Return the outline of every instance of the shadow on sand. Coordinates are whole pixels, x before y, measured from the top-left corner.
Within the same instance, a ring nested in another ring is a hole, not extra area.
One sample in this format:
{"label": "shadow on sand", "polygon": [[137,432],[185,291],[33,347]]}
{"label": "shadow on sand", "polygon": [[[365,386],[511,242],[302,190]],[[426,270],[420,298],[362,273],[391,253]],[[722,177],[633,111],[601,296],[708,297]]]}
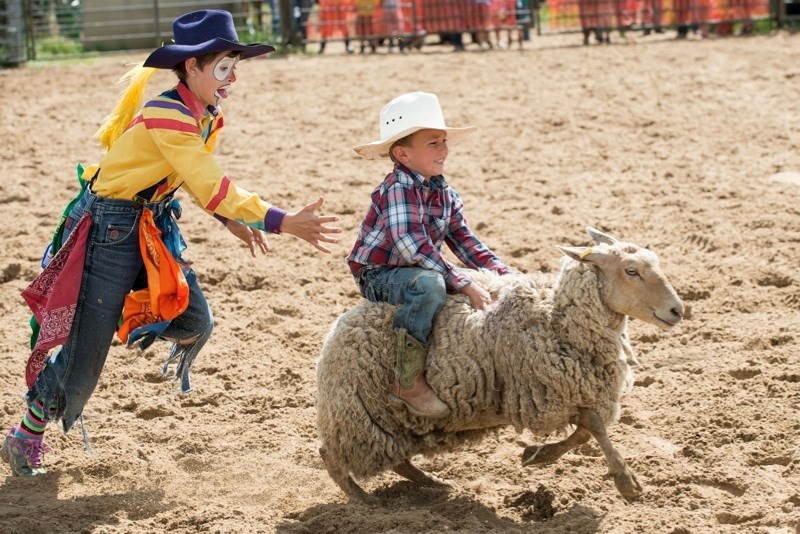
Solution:
{"label": "shadow on sand", "polygon": [[170,509],[174,506],[162,502],[165,492],[157,489],[147,489],[58,499],[59,481],[62,476],[70,476],[76,484],[81,484],[82,476],[79,469],[70,469],[64,472],[50,472],[40,477],[28,478],[7,476],[0,488],[0,532],[29,532],[34,533],[89,532],[100,526],[112,526],[118,524],[120,516],[132,520],[145,520]]}
{"label": "shadow on sand", "polygon": [[284,534],[331,532],[383,532],[404,533],[457,531],[466,532],[501,532],[505,533],[546,532],[595,533],[598,529],[601,518],[597,511],[583,506],[576,506],[557,514],[546,522],[521,521],[498,515],[497,511],[477,500],[472,494],[460,489],[454,489],[422,487],[412,482],[404,481],[376,489],[373,494],[380,502],[374,505],[357,503],[342,504],[338,503],[315,505],[303,511],[290,514],[276,526],[276,532]]}

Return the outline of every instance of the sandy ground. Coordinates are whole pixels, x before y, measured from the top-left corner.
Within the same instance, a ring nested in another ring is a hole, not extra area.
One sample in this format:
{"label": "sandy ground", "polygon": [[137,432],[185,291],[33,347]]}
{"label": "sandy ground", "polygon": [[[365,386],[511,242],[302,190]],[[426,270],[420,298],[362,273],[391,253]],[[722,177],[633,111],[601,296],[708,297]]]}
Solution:
{"label": "sandy ground", "polygon": [[[242,245],[183,196],[188,252],[218,319],[214,335],[194,366],[194,394],[179,396],[176,383],[160,377],[164,343],[141,353],[115,345],[85,417],[95,455],[85,453],[79,427],[65,436],[55,424],[47,432],[49,474],[34,480],[13,478],[0,466],[0,531],[7,532],[551,532],[725,532],[796,533],[800,519],[800,335],[800,207],[800,135],[799,36],[698,41],[625,42],[605,47],[549,47],[555,41],[536,39],[525,50],[454,54],[436,50],[406,55],[298,57],[243,62],[233,97],[225,104],[226,126],[217,150],[222,167],[240,184],[291,210],[325,194],[324,213],[340,215],[344,238],[329,257],[288,236],[270,237],[270,256],[252,259]],[[506,428],[471,448],[415,461],[417,465],[455,483],[453,491],[422,489],[390,473],[360,483],[381,498],[380,506],[349,504],[321,465],[315,427],[315,359],[331,322],[360,300],[344,263],[371,191],[388,169],[385,163],[356,160],[350,147],[377,137],[377,112],[388,99],[412,89],[439,93],[448,123],[478,125],[478,133],[450,153],[446,174],[465,199],[469,220],[494,250],[520,271],[556,270],[561,257],[553,245],[585,245],[587,224],[653,249],[688,308],[686,321],[669,333],[634,320],[629,329],[642,363],[611,438],[646,488],[642,498],[628,503],[614,489],[598,446],[588,443],[547,468],[520,468],[521,448],[542,439]],[[0,208],[2,212],[0,276],[0,422],[4,429],[20,421],[30,317],[19,293],[38,272],[38,260],[62,208],[75,191],[74,165],[97,161],[101,153],[91,136],[117,98],[115,82],[138,55],[1,70]],[[173,81],[166,73],[153,80],[153,90],[167,88]]]}

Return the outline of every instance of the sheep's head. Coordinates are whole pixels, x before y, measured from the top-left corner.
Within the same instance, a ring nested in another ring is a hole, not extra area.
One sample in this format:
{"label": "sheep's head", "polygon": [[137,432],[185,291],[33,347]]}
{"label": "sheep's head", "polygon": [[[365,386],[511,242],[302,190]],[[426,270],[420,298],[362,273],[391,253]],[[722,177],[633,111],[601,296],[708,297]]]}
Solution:
{"label": "sheep's head", "polygon": [[586,248],[576,247],[557,247],[565,254],[575,260],[588,265],[596,271],[601,285],[601,297],[605,305],[615,312],[654,324],[663,329],[670,329],[681,321],[684,310],[684,305],[659,267],[659,262],[655,253],[647,249],[628,243],[621,242],[591,227],[586,228],[595,245]]}

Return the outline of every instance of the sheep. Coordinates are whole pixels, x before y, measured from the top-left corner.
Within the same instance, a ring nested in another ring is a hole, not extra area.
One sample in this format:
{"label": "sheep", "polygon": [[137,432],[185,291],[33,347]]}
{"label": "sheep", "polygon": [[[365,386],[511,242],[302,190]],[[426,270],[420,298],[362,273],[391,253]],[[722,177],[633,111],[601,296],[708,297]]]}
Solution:
{"label": "sheep", "polygon": [[576,427],[573,433],[561,442],[527,446],[522,453],[522,466],[548,464],[593,436],[600,446],[619,492],[626,498],[636,498],[643,488],[609,440],[605,428],[619,419],[620,398],[632,388],[633,379],[627,358],[634,355],[626,333],[628,315],[668,330],[680,322],[685,307],[660,269],[657,256],[648,249],[620,241],[593,228],[585,228],[594,243],[588,247],[557,247],[565,255],[558,275],[540,273],[499,276],[485,271],[474,272],[472,280],[488,290],[495,301],[487,311],[472,311],[465,296],[451,295],[435,321],[427,356],[426,380],[452,412],[443,419],[420,418],[390,400],[395,354],[392,319],[396,306],[365,301],[336,319],[326,337],[317,364],[317,426],[321,456],[327,472],[352,501],[375,501],[350,477],[367,478],[389,469],[421,485],[440,485],[441,481],[410,463],[412,456],[452,450],[465,442],[479,440],[493,428],[510,425],[518,432],[526,429],[541,438]]}

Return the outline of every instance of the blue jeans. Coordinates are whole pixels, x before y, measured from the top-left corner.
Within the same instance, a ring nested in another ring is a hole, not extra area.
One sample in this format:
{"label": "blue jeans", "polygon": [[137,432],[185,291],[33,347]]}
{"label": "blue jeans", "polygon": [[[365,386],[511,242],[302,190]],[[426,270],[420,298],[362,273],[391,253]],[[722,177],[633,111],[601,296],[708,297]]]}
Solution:
{"label": "blue jeans", "polygon": [[[92,222],[87,241],[85,262],[75,315],[67,342],[47,362],[27,396],[29,402],[39,398],[45,408],[45,420],[61,418],[65,433],[72,427],[96,387],[121,315],[126,295],[135,287],[143,267],[139,243],[138,225],[143,207],[131,201],[108,199],[96,196],[87,189],[72,210],[65,226],[64,241],[85,211],[91,214]],[[180,343],[183,352],[189,352],[193,358],[206,342],[213,327],[213,317],[194,276],[188,276],[186,281],[191,283],[188,309],[173,321],[160,336]],[[145,204],[153,212],[154,220],[167,208],[168,202]]]}
{"label": "blue jeans", "polygon": [[396,305],[402,305],[395,314],[393,320],[393,329],[404,328],[426,348],[434,318],[444,305],[446,297],[446,286],[442,275],[432,270],[415,267],[375,267],[362,272],[360,283],[362,295],[372,302],[386,302]]}

